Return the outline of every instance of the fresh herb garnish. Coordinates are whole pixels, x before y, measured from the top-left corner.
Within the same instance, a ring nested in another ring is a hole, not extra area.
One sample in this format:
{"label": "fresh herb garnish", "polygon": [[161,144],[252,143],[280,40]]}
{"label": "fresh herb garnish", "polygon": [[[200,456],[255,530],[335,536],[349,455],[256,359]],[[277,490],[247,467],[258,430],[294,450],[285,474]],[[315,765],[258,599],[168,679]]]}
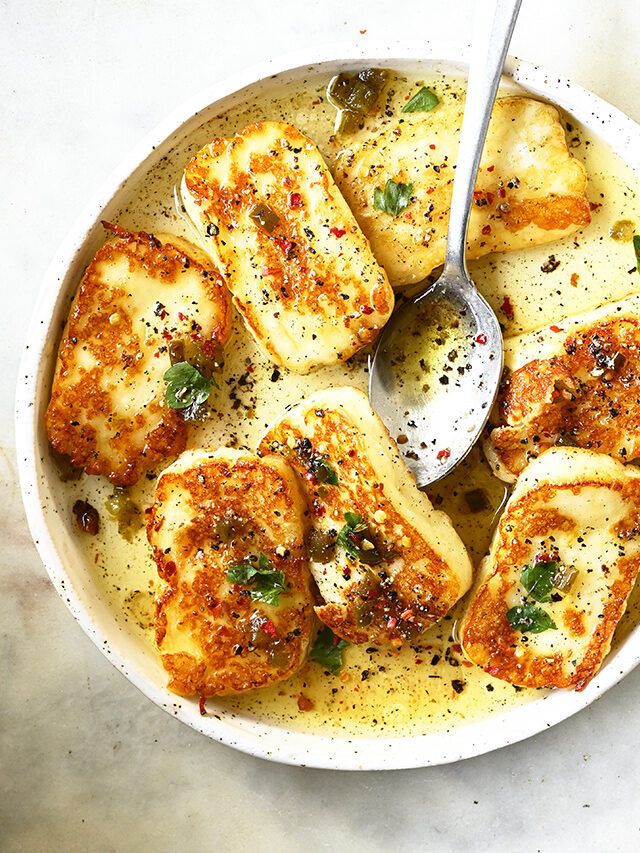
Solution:
{"label": "fresh herb garnish", "polygon": [[352,512],[345,512],[344,516],[346,523],[339,532],[337,538],[337,543],[345,549],[348,554],[366,565],[375,565],[383,559],[377,547],[367,523],[363,521],[361,516]]}
{"label": "fresh herb garnish", "polygon": [[329,463],[324,459],[321,458],[313,461],[310,466],[310,470],[320,484],[338,485],[339,482],[337,473]]}
{"label": "fresh herb garnish", "polygon": [[318,453],[314,451],[311,441],[307,438],[303,438],[297,443],[296,448],[299,457],[302,463],[320,484],[338,485],[339,481],[338,476],[335,470],[327,460],[327,455]]}
{"label": "fresh herb garnish", "polygon": [[207,402],[210,395],[212,386],[218,387],[213,379],[209,380],[197,369],[188,362],[182,361],[171,366],[165,373],[163,378],[167,385],[165,392],[165,398],[169,407],[182,410],[191,407],[197,408]]}
{"label": "fresh herb garnish", "polygon": [[551,617],[547,612],[533,604],[527,603],[510,608],[506,613],[507,620],[513,629],[526,633],[540,633],[550,629],[555,629],[557,626]]}
{"label": "fresh herb garnish", "polygon": [[275,569],[273,565],[264,553],[260,553],[255,562],[248,558],[239,563],[232,566],[225,572],[228,582],[250,587],[250,596],[253,601],[260,601],[275,606],[279,605],[279,597],[287,589],[284,572]]}
{"label": "fresh herb garnish", "polygon": [[554,561],[542,560],[534,560],[534,562],[525,566],[521,574],[521,582],[527,592],[535,601],[543,603],[551,600],[551,594],[554,587],[554,579],[558,573],[559,563]]}
{"label": "fresh herb garnish", "polygon": [[634,235],[633,240],[633,244],[636,260],[637,269],[640,273],[640,235]]}
{"label": "fresh herb garnish", "polygon": [[324,627],[318,633],[315,641],[309,655],[310,660],[320,664],[333,673],[339,672],[343,665],[343,653],[348,644],[345,640],[340,639],[334,635],[330,628]]}
{"label": "fresh herb garnish", "polygon": [[429,111],[439,104],[439,100],[435,93],[426,87],[422,87],[407,103],[402,110],[403,113],[423,112]]}
{"label": "fresh herb garnish", "polygon": [[388,179],[383,190],[377,187],[374,190],[373,207],[391,215],[396,216],[410,204],[413,188],[413,184],[396,183],[392,180]]}

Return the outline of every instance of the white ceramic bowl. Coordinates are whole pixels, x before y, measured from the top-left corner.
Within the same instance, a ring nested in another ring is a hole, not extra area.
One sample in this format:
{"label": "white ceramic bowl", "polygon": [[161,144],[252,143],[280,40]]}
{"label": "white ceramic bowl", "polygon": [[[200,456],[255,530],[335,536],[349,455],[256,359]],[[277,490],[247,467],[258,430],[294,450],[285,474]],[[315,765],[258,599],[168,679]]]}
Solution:
{"label": "white ceramic bowl", "polygon": [[[17,451],[22,492],[31,532],[54,586],[89,637],[117,668],[157,705],[206,735],[248,753],[286,763],[327,768],[356,769],[397,769],[450,762],[499,748],[532,735],[564,719],[588,705],[627,674],[640,660],[640,626],[630,633],[608,658],[601,672],[582,693],[559,691],[476,722],[427,735],[388,739],[331,737],[293,732],[220,711],[217,716],[200,717],[197,703],[183,700],[166,690],[166,675],[153,654],[115,622],[112,612],[97,594],[73,536],[60,518],[52,485],[55,474],[49,461],[43,424],[60,327],[83,270],[101,239],[100,219],[109,219],[121,188],[160,159],[176,139],[239,100],[276,81],[288,82],[318,70],[328,75],[352,67],[387,66],[401,71],[424,73],[433,70],[465,75],[468,49],[454,44],[406,44],[398,45],[335,46],[267,62],[217,84],[194,97],[159,126],[124,161],[80,217],[49,267],[37,304],[21,366],[16,409]],[[640,164],[640,127],[605,101],[564,79],[529,64],[509,58],[504,74],[526,91],[558,104],[613,148],[630,166]]]}

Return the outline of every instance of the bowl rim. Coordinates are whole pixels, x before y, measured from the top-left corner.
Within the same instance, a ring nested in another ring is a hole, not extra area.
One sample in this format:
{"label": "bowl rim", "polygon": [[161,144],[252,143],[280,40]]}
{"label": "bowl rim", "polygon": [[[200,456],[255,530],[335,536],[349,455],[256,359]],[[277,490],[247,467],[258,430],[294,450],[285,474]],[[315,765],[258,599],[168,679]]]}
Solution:
{"label": "bowl rim", "polygon": [[[148,699],[197,731],[244,752],[281,763],[319,768],[346,769],[404,769],[452,762],[488,752],[522,740],[552,726],[587,706],[618,682],[640,662],[640,626],[633,630],[616,651],[615,655],[581,694],[556,691],[532,701],[472,722],[427,734],[384,738],[332,736],[292,731],[254,720],[239,720],[235,714],[201,717],[195,702],[175,696],[132,665],[106,626],[99,625],[66,573],[63,560],[50,529],[60,522],[41,496],[37,409],[34,403],[42,372],[50,369],[46,348],[52,337],[54,308],[65,295],[65,278],[104,209],[141,165],[205,109],[247,88],[290,73],[336,69],[354,64],[381,64],[391,67],[441,63],[444,68],[466,67],[470,47],[453,42],[365,42],[322,45],[262,61],[216,82],[183,102],[142,139],[112,172],[75,221],[47,269],[35,305],[19,368],[15,415],[16,448],[20,486],[31,535],[55,589],[92,642]],[[613,148],[633,168],[640,160],[640,125],[595,94],[553,72],[510,56],[505,66],[505,78],[572,113]]]}

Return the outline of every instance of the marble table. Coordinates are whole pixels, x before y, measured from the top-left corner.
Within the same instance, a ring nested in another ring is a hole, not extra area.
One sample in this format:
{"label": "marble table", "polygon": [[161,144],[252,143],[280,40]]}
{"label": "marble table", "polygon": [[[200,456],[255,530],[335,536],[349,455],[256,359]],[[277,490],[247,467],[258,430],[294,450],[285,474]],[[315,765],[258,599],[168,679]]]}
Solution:
{"label": "marble table", "polygon": [[[137,140],[194,89],[254,61],[320,42],[440,37],[468,41],[472,3],[399,0],[392,5],[362,0],[282,0],[192,1],[106,0],[5,0],[0,6],[0,75],[3,97],[0,148],[3,241],[0,440],[1,501],[0,688],[0,850],[7,851],[169,851],[193,849],[224,851],[418,851],[532,851],[637,850],[640,843],[640,778],[640,668],[587,710],[541,735],[495,753],[453,765],[404,772],[352,774],[277,766],[239,753],[201,737],[152,705],[97,652],[55,594],[29,537],[19,495],[13,451],[13,391],[31,309],[47,262],[87,198]],[[640,20],[635,2],[580,0],[525,0],[511,52],[558,71],[604,96],[638,120]]]}

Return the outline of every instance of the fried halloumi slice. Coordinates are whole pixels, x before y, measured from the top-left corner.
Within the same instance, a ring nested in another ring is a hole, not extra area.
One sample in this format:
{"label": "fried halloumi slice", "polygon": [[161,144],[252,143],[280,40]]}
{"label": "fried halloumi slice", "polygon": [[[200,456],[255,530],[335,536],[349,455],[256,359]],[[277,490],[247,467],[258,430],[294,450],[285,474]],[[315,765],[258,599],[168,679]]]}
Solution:
{"label": "fried halloumi slice", "polygon": [[186,241],[171,236],[131,233],[115,226],[107,226],[117,234],[100,248],[86,270],[74,299],[60,343],[50,402],[45,416],[48,439],[55,450],[70,457],[71,463],[89,474],[104,475],[117,485],[131,485],[161,460],[180,453],[186,445],[186,424],[180,415],[165,404],[164,372],[170,367],[169,344],[179,341],[191,351],[213,355],[225,344],[230,332],[231,306],[223,280],[202,251]]}
{"label": "fried halloumi slice", "polygon": [[230,141],[218,138],[198,152],[186,167],[182,187],[183,204],[201,236],[203,244],[217,261],[248,330],[272,361],[301,374],[348,358],[374,339],[393,311],[394,297],[385,272],[376,262],[368,242],[339,191],[316,145],[291,125],[280,122],[262,122],[248,126]]}
{"label": "fried halloumi slice", "polygon": [[418,635],[442,617],[470,586],[472,569],[465,547],[444,512],[435,511],[426,495],[418,490],[392,439],[362,392],[349,386],[318,391],[290,410],[268,431],[259,448],[264,452],[280,452],[302,477],[313,522],[308,539],[312,572],[325,603],[315,609],[319,619],[341,637],[355,643],[398,642]]}
{"label": "fried halloumi slice", "polygon": [[[334,169],[334,177],[394,287],[419,282],[444,261],[451,194],[464,104],[450,98],[428,113],[405,114],[379,132],[353,144],[339,154]],[[477,258],[489,253],[515,250],[552,241],[573,233],[590,222],[590,206],[585,194],[587,180],[583,165],[569,154],[558,111],[550,105],[522,97],[507,97],[496,100],[480,166],[467,237],[467,258]],[[396,217],[374,207],[374,189],[383,190],[387,181],[412,185],[410,204]]]}
{"label": "fried halloumi slice", "polygon": [[640,472],[606,456],[579,448],[554,448],[530,464],[519,479],[498,526],[489,554],[481,567],[480,580],[461,623],[461,644],[468,658],[494,676],[520,686],[583,689],[598,670],[610,648],[614,630],[626,608],[627,600],[640,566]]}
{"label": "fried halloumi slice", "polygon": [[202,450],[184,452],[159,478],[147,530],[159,574],[166,584],[156,607],[156,642],[173,691],[183,695],[223,695],[265,686],[289,677],[304,663],[313,622],[311,581],[304,543],[306,505],[293,471],[280,456],[266,456],[262,459],[248,452],[225,448],[213,452]]}
{"label": "fried halloumi slice", "polygon": [[506,381],[502,387],[495,413],[499,425],[492,430],[485,444],[485,452],[496,476],[512,482],[525,468],[529,461],[555,445],[573,445],[601,452],[623,461],[630,461],[640,456],[640,295],[635,295],[593,312],[562,322],[562,327],[556,326],[509,341],[505,348]]}

